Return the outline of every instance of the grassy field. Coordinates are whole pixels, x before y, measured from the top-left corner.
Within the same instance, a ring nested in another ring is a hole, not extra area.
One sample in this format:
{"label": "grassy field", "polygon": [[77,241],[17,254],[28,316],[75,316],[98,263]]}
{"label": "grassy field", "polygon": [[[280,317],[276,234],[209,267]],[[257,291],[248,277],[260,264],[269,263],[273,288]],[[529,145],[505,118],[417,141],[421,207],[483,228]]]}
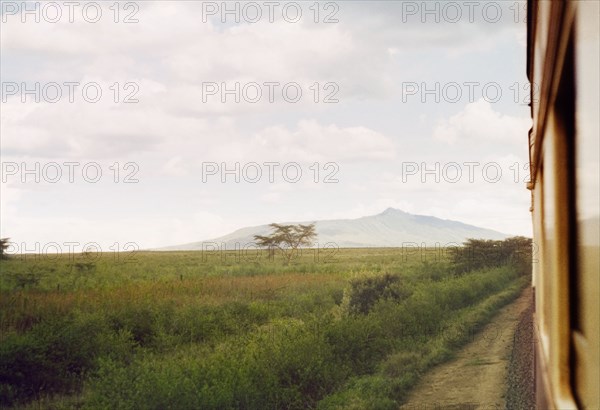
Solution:
{"label": "grassy field", "polygon": [[519,271],[520,267],[508,260],[480,269],[457,269],[453,260],[438,250],[376,249],[305,250],[287,266],[277,254],[273,260],[264,252],[142,252],[131,254],[28,255],[0,261],[0,404],[4,407],[36,408],[193,409],[395,409],[426,369],[451,357],[501,307],[515,298],[528,280]]}

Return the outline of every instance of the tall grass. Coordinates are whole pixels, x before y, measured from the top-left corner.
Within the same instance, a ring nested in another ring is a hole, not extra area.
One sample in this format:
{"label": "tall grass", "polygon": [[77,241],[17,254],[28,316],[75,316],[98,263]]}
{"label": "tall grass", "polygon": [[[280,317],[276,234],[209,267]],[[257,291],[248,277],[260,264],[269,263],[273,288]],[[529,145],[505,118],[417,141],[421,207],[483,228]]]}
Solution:
{"label": "tall grass", "polygon": [[[406,255],[397,249],[340,250],[332,260],[321,261],[306,253],[289,265],[269,260],[253,263],[217,254],[204,255],[200,252],[139,253],[135,264],[124,264],[112,255],[100,255],[93,263],[95,268],[77,271],[72,257],[50,261],[35,259],[1,261],[0,330],[0,405],[21,406],[32,401],[42,407],[127,408],[249,408],[346,408],[349,402],[361,408],[392,408],[400,403],[408,390],[428,367],[449,357],[452,351],[463,343],[502,305],[516,295],[524,283],[513,266],[507,265],[455,275],[451,261],[445,258],[424,258],[419,254]],[[19,286],[19,273],[46,272],[37,283]]]}

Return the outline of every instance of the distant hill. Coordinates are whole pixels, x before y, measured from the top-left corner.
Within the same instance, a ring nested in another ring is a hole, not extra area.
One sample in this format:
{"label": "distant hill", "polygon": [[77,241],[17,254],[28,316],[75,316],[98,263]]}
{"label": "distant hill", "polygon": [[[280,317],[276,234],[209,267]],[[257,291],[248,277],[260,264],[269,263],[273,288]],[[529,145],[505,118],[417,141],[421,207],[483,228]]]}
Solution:
{"label": "distant hill", "polygon": [[[461,243],[468,238],[491,239],[503,239],[511,236],[492,230],[478,227],[451,220],[445,220],[430,216],[415,215],[391,207],[379,214],[353,219],[345,219],[299,222],[293,222],[306,224],[316,222],[317,241],[320,247],[329,242],[335,243],[339,247],[400,247],[410,242],[430,246],[437,244]],[[231,249],[242,248],[254,242],[254,235],[264,235],[269,234],[271,230],[267,224],[259,226],[242,228],[227,235],[210,240],[166,247],[157,250],[200,250],[209,249],[216,244],[224,249]]]}

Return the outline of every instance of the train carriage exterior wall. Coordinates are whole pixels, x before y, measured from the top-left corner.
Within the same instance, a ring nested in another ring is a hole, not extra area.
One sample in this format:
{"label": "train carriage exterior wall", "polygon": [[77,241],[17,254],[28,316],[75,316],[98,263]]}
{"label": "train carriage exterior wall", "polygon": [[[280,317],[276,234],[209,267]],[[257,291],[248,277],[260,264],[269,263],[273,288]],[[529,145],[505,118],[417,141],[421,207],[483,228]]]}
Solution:
{"label": "train carriage exterior wall", "polygon": [[529,136],[531,170],[532,214],[534,230],[534,256],[533,289],[535,293],[536,381],[537,408],[544,409],[600,409],[600,336],[600,281],[600,226],[599,222],[600,194],[599,186],[600,162],[600,85],[600,48],[599,37],[600,1],[533,1],[528,2],[528,47],[527,74],[532,84],[531,109],[533,124]]}

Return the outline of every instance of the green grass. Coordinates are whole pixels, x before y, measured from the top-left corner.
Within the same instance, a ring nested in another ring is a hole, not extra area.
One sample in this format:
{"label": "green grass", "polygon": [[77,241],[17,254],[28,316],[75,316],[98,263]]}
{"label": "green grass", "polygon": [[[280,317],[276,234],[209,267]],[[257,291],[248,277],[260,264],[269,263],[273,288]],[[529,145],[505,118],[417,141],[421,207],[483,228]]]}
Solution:
{"label": "green grass", "polygon": [[28,408],[195,408],[210,409],[397,408],[426,369],[451,357],[453,352],[468,341],[504,305],[516,297],[526,282],[511,264],[457,274],[450,259],[432,250],[421,252],[391,249],[343,249],[323,255],[309,249],[287,266],[279,257],[269,260],[266,253],[247,255],[211,252],[142,252],[131,255],[74,255],[54,258],[36,256],[0,261],[0,405]]}

